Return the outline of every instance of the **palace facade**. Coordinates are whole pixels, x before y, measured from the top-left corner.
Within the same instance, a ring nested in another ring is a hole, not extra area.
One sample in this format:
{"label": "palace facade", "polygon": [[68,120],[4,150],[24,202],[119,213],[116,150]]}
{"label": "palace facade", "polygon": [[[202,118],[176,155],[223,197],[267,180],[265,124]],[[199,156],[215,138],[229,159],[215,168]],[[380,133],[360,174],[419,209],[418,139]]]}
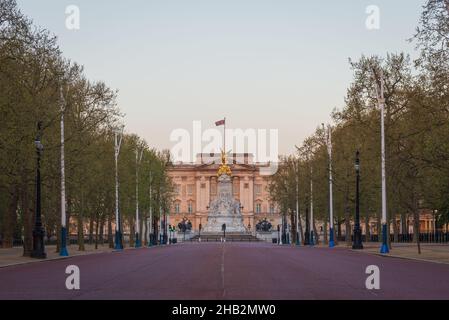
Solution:
{"label": "palace facade", "polygon": [[[213,154],[198,154],[195,163],[187,163],[177,162],[170,167],[168,172],[175,186],[175,194],[169,217],[169,224],[176,225],[184,219],[188,219],[192,224],[192,231],[197,232],[201,223],[203,229],[207,222],[209,204],[217,197],[217,171],[221,163],[221,154],[215,153]],[[265,163],[254,163],[252,154],[233,154],[228,155],[227,162],[232,172],[233,197],[240,202],[245,227],[249,232],[255,232],[255,224],[266,218],[274,225],[280,224],[280,215],[277,207],[270,199],[268,191],[269,176],[260,175],[260,169],[269,165]]]}

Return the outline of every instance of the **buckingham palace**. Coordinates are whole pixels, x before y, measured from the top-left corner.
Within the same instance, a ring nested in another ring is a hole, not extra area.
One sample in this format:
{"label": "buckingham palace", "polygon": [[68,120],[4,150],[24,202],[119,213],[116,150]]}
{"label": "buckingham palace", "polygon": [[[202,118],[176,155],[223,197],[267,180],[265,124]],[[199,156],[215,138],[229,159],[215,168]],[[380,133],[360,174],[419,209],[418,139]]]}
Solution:
{"label": "buckingham palace", "polygon": [[[184,219],[189,220],[192,224],[192,231],[197,232],[201,224],[203,228],[207,220],[210,204],[217,196],[217,185],[218,181],[217,172],[220,166],[220,153],[198,154],[194,163],[188,163],[178,162],[173,164],[168,171],[174,185],[175,191],[174,200],[170,211],[169,224],[176,225]],[[247,232],[254,233],[256,224],[260,221],[266,219],[274,225],[280,224],[280,217],[277,207],[270,199],[268,189],[269,176],[259,174],[261,168],[265,168],[270,164],[254,162],[252,154],[245,153],[239,154],[234,153],[227,156],[227,161],[232,173],[232,192],[234,199],[240,202],[243,221]]]}

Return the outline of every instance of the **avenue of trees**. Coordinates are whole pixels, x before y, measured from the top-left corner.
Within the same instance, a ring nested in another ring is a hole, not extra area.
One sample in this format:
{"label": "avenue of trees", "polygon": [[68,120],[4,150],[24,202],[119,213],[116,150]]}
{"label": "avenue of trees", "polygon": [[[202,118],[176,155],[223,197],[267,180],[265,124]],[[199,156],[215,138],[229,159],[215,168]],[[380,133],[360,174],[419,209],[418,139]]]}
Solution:
{"label": "avenue of trees", "polygon": [[[64,58],[58,47],[57,40],[49,31],[38,27],[20,12],[14,0],[0,0],[0,112],[2,123],[0,127],[0,238],[3,247],[12,247],[14,239],[23,239],[24,255],[29,255],[32,247],[32,230],[34,222],[36,196],[35,192],[36,154],[35,140],[38,133],[38,123],[41,123],[40,136],[44,147],[41,160],[42,200],[42,215],[46,236],[59,239],[61,205],[60,201],[61,179],[60,153],[61,141],[60,118],[63,111],[65,120],[65,163],[67,214],[68,226],[77,231],[79,249],[84,251],[84,241],[97,244],[107,240],[112,247],[115,218],[115,189],[114,132],[122,123],[123,117],[116,103],[117,92],[111,89],[101,82],[92,82],[85,78],[82,66]],[[124,133],[118,163],[120,187],[120,210],[123,222],[134,234],[136,175],[136,149],[144,150],[139,167],[139,203],[141,218],[140,235],[147,233],[146,226],[143,222],[148,216],[152,206],[153,225],[156,229],[160,212],[166,212],[170,203],[172,186],[166,172],[166,167],[170,161],[168,152],[160,152],[149,148],[146,142],[136,135]],[[134,237],[130,236],[130,241],[133,246]],[[150,185],[153,192],[150,200]]]}
{"label": "avenue of trees", "polygon": [[[380,231],[381,217],[381,154],[380,111],[378,107],[376,90],[379,86],[381,72],[384,78],[387,194],[388,222],[394,225],[394,239],[398,240],[398,233],[408,233],[404,225],[401,231],[394,216],[398,216],[404,221],[408,216],[414,220],[414,234],[419,233],[419,211],[424,208],[432,210],[437,220],[437,227],[449,223],[449,0],[428,0],[424,7],[416,32],[409,41],[415,44],[420,57],[414,62],[405,53],[390,53],[385,56],[363,56],[357,61],[350,60],[350,66],[353,71],[353,79],[347,90],[344,108],[333,110],[332,139],[333,151],[332,158],[334,189],[334,221],[336,233],[340,233],[341,226],[346,224],[346,230],[351,230],[350,223],[354,219],[355,205],[355,172],[354,165],[356,149],[360,151],[361,177],[361,217],[366,224],[369,218],[376,220]],[[307,138],[297,149],[297,155],[283,158],[280,169],[273,178],[269,188],[272,197],[289,217],[294,230],[295,222],[293,211],[296,207],[296,178],[299,178],[299,212],[302,219],[310,205],[310,179],[313,179],[314,219],[328,222],[329,210],[328,154],[326,144],[327,129],[320,125],[314,134]],[[313,174],[309,174],[312,166]],[[346,241],[350,241],[349,233]]]}

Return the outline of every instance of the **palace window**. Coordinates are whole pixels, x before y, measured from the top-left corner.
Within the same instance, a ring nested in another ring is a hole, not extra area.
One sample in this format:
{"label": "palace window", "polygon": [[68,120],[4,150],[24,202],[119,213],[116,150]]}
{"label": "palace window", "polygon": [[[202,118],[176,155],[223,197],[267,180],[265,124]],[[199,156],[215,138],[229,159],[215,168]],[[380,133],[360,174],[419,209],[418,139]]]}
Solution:
{"label": "palace window", "polygon": [[188,213],[191,214],[193,213],[193,201],[189,201],[188,204]]}
{"label": "palace window", "polygon": [[258,214],[262,212],[261,207],[261,203],[256,203],[256,213]]}
{"label": "palace window", "polygon": [[217,193],[217,181],[216,177],[212,177],[210,183],[210,194],[212,195],[216,195]]}
{"label": "palace window", "polygon": [[194,185],[193,184],[189,184],[188,186],[187,184],[187,195],[193,195],[194,187]]}
{"label": "palace window", "polygon": [[237,177],[236,176],[233,180],[233,194],[235,195],[239,195],[240,189],[240,179]]}
{"label": "palace window", "polygon": [[186,185],[182,185],[182,189],[181,187],[182,191],[182,195],[183,197],[186,196]]}
{"label": "palace window", "polygon": [[274,214],[275,212],[275,207],[273,203],[270,203],[270,208],[269,206],[270,209],[269,210],[270,214]]}
{"label": "palace window", "polygon": [[258,184],[256,184],[254,185],[255,193],[256,195],[260,195],[262,192],[262,185]]}
{"label": "palace window", "polygon": [[175,194],[178,195],[180,194],[180,185],[178,184],[176,184],[174,188]]}
{"label": "palace window", "polygon": [[175,212],[176,214],[180,213],[180,202],[178,201],[176,202],[175,203]]}

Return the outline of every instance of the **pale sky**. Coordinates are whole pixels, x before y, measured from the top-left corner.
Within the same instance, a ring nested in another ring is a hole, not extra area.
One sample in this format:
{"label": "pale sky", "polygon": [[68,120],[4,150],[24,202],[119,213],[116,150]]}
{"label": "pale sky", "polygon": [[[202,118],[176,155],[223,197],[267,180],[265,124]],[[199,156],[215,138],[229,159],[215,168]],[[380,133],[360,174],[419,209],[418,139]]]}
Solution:
{"label": "pale sky", "polygon": [[[407,42],[417,25],[424,0],[342,0],[338,1],[238,0],[130,0],[126,1],[86,0],[17,0],[21,10],[37,24],[48,29],[56,35],[64,56],[83,65],[88,79],[105,81],[108,86],[119,90],[118,103],[125,116],[126,130],[140,135],[154,148],[171,148],[174,144],[168,140],[173,129],[182,128],[192,131],[192,121],[201,120],[204,128],[214,127],[214,121],[226,117],[229,128],[279,129],[279,153],[290,153],[323,122],[328,123],[333,107],[342,108],[346,91],[352,77],[347,58],[358,59],[362,53],[368,55],[403,51],[415,56],[414,45]],[[80,30],[67,30],[65,8],[69,5],[77,5],[80,10]],[[368,15],[365,11],[368,5],[377,5],[380,10],[380,30],[369,30],[364,26]]]}

